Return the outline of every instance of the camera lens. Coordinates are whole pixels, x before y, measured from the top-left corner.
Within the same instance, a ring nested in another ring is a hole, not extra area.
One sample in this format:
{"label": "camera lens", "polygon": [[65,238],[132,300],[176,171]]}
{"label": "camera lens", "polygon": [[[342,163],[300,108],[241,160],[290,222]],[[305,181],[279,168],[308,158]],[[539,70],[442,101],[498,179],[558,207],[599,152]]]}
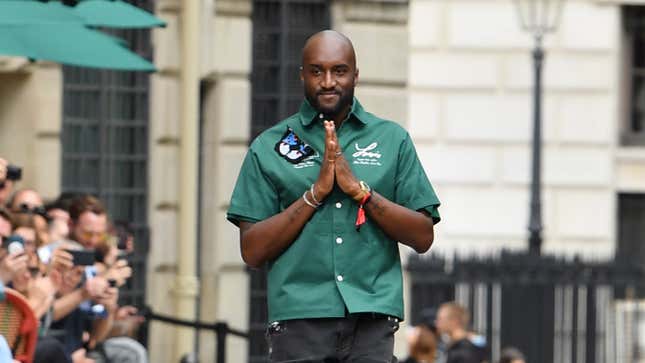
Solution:
{"label": "camera lens", "polygon": [[7,170],[6,179],[16,181],[20,180],[22,175],[22,168],[18,166],[11,164],[7,166]]}

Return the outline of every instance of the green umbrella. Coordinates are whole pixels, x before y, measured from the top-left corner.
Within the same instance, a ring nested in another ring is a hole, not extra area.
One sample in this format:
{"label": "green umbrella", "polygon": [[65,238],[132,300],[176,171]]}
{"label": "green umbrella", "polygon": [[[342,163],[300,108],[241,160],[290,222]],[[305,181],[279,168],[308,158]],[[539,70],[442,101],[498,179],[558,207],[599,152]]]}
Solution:
{"label": "green umbrella", "polygon": [[120,70],[154,71],[154,65],[141,57],[118,44],[113,38],[102,33],[88,29],[82,26],[61,24],[7,25],[0,24],[0,54],[29,57],[27,58],[46,60],[72,65],[97,68],[104,68]]}
{"label": "green umbrella", "polygon": [[79,66],[125,70],[154,71],[154,65],[148,61],[124,47],[122,40],[87,27],[85,19],[68,7],[58,2],[43,3],[29,0],[0,0],[0,54],[26,57],[39,60],[45,60]]}
{"label": "green umbrella", "polygon": [[0,0],[0,25],[18,25],[41,24],[74,24],[83,25],[85,21],[82,17],[61,4],[47,3],[47,4],[36,1],[18,0]]}
{"label": "green umbrella", "polygon": [[85,0],[80,2],[72,8],[75,13],[82,17],[87,25],[94,26],[117,28],[147,28],[161,26],[165,26],[166,23],[152,14],[137,7],[119,0]]}

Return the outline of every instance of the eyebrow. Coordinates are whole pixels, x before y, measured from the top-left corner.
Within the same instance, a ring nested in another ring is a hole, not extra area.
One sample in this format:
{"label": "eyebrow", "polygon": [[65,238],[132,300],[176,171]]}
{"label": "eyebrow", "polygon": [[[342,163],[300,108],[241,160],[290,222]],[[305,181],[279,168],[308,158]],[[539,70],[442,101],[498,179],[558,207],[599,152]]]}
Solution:
{"label": "eyebrow", "polygon": [[[350,68],[350,65],[346,63],[342,63],[340,64],[336,64],[332,66],[331,65],[331,69],[345,68]],[[323,65],[319,64],[309,64],[305,66],[311,68],[324,68]]]}

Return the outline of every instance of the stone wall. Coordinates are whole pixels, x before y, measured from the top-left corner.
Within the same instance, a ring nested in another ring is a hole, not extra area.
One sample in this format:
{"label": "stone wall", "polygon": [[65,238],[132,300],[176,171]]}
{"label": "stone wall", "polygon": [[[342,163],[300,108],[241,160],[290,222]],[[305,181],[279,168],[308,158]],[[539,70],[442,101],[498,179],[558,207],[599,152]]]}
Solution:
{"label": "stone wall", "polygon": [[[494,253],[501,248],[526,249],[531,159],[533,66],[531,57],[532,37],[520,31],[515,5],[510,1],[434,0],[412,0],[410,6],[410,91],[409,114],[410,131],[416,141],[420,156],[443,204],[441,209],[444,220],[437,228],[435,252]],[[544,81],[543,130],[543,195],[544,251],[598,257],[612,256],[615,244],[616,195],[615,166],[620,119],[618,109],[620,18],[619,6],[573,0],[566,3],[559,32],[547,35]]]}
{"label": "stone wall", "polygon": [[23,168],[22,180],[14,186],[14,190],[25,188],[34,188],[46,199],[56,198],[60,192],[62,149],[60,138],[62,123],[62,72],[60,66],[49,62],[30,63],[23,58],[1,58],[0,63],[0,156]]}
{"label": "stone wall", "polygon": [[[244,265],[239,255],[239,240],[236,228],[225,220],[225,212],[239,168],[247,147],[250,123],[250,81],[252,28],[250,19],[251,1],[201,0],[201,30],[202,132],[202,196],[201,203],[202,247],[200,253],[202,261],[200,320],[208,322],[225,321],[235,328],[248,330],[248,283]],[[174,315],[174,304],[170,291],[176,269],[176,255],[178,228],[179,147],[180,137],[179,103],[180,41],[180,2],[175,0],[157,1],[156,14],[168,22],[168,26],[154,32],[155,62],[160,71],[153,76],[151,104],[150,200],[151,246],[149,258],[149,279],[148,300],[157,312]],[[150,350],[152,362],[170,362],[173,352],[174,328],[167,325],[155,323],[151,331]],[[247,350],[246,341],[230,336],[227,348],[227,362],[243,362],[246,358]],[[214,334],[204,331],[200,336],[200,361],[214,361]]]}

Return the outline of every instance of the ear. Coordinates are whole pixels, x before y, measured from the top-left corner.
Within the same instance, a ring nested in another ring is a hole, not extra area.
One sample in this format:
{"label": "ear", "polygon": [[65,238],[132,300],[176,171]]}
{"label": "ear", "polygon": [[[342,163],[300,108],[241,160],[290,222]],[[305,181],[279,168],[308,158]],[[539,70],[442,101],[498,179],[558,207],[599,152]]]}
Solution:
{"label": "ear", "polygon": [[301,65],[299,68],[299,74],[301,82],[304,82],[304,77],[303,68]]}
{"label": "ear", "polygon": [[359,75],[359,70],[360,69],[356,68],[354,76],[353,83],[354,87],[358,85]]}

